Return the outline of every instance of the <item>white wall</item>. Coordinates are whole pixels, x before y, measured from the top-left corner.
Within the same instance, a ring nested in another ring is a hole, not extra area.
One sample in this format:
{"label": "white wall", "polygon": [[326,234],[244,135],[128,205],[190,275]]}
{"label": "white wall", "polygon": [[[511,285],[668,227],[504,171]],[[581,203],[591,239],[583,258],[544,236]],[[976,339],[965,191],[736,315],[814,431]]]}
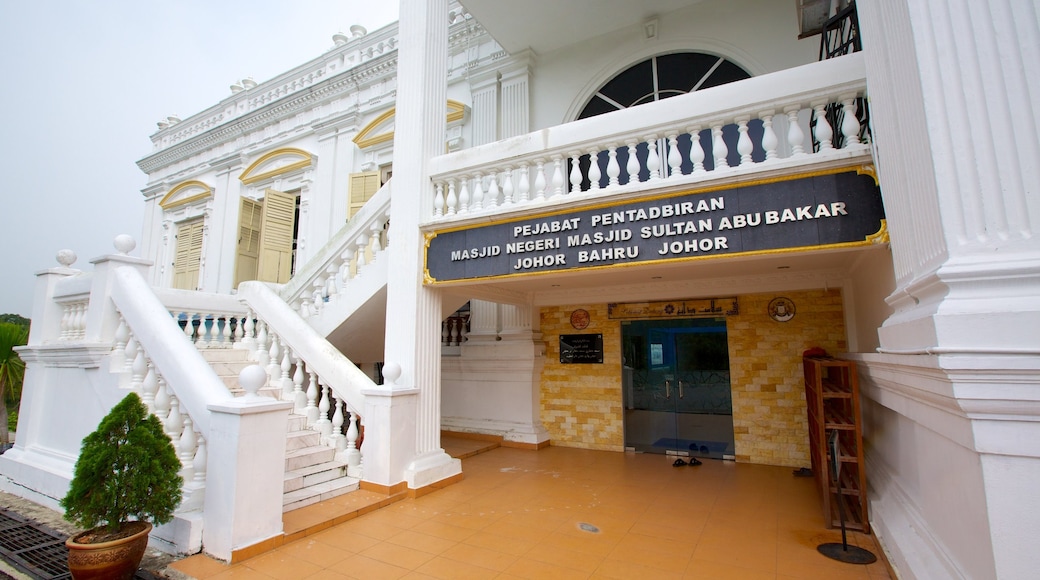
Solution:
{"label": "white wall", "polygon": [[794,3],[771,0],[728,0],[724,2],[705,2],[658,17],[658,37],[650,40],[645,39],[642,24],[611,32],[585,43],[538,56],[532,81],[532,129],[544,128],[572,120],[596,90],[612,77],[632,65],[655,55],[680,51],[699,51],[724,56],[742,67],[754,76],[817,61],[820,37],[798,40],[798,26]]}

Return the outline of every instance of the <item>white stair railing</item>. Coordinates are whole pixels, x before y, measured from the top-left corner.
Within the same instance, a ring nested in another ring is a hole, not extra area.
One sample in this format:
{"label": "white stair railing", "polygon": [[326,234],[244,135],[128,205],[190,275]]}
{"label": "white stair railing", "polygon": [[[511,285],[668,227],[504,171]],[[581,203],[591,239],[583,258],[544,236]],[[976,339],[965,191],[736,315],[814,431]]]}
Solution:
{"label": "white stair railing", "polygon": [[384,185],[309,261],[296,271],[292,279],[279,290],[279,295],[286,302],[304,319],[321,315],[327,304],[334,304],[349,293],[352,280],[365,275],[365,268],[380,258],[388,243],[386,232],[390,217],[391,180]]}

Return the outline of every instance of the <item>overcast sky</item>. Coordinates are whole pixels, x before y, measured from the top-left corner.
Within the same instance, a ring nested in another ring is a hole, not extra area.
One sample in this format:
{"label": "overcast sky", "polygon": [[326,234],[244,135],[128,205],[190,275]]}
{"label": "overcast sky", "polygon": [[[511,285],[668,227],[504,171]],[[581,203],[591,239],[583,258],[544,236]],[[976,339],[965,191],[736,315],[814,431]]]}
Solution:
{"label": "overcast sky", "polygon": [[320,55],[333,46],[332,35],[359,23],[371,32],[397,19],[398,0],[0,0],[0,231],[0,312],[31,316],[35,272],[57,265],[54,257],[59,249],[69,248],[79,256],[74,266],[89,271],[91,259],[114,251],[110,242],[117,234],[127,233],[140,240],[143,205],[141,193],[146,177],[134,163],[152,150],[149,136],[157,130],[156,121],[174,113],[185,119],[230,95],[229,85],[251,75],[258,83]]}

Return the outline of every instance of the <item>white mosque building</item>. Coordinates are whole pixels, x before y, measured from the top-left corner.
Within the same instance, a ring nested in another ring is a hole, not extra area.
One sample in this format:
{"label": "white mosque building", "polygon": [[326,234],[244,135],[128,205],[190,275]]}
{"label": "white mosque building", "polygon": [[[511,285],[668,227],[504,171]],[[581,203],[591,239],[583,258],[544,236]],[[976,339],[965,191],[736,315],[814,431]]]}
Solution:
{"label": "white mosque building", "polygon": [[[371,32],[355,25],[324,53],[272,79],[235,81],[224,99],[193,115],[162,120],[143,159],[145,220],[139,236],[116,238],[116,252],[81,264],[67,251],[38,276],[17,445],[0,457],[0,488],[54,507],[67,489],[81,439],[129,389],[140,393],[174,437],[184,465],[185,499],[175,521],[155,531],[169,550],[208,553],[224,559],[281,533],[282,511],[356,489],[417,493],[461,478],[461,463],[442,451],[441,432],[480,434],[534,452],[548,445],[799,467],[812,464],[801,355],[812,347],[857,364],[870,525],[902,578],[1032,578],[1040,565],[1040,496],[1040,243],[1031,226],[1040,222],[1040,19],[1033,1],[859,0],[528,0],[401,0],[400,22]],[[286,433],[310,432],[308,476],[287,482]],[[238,372],[253,363],[267,371],[257,384],[239,385]],[[234,396],[243,386],[268,397]]]}

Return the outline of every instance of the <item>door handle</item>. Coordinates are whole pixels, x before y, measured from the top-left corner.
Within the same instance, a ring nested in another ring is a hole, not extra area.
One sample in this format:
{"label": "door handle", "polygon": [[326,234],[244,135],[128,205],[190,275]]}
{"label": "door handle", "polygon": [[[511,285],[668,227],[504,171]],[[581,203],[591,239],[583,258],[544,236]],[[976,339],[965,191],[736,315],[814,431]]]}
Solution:
{"label": "door handle", "polygon": [[666,399],[671,399],[670,381],[666,379],[665,383]]}
{"label": "door handle", "polygon": [[679,398],[682,399],[684,398],[683,385],[683,383],[681,379],[679,381],[678,379]]}

